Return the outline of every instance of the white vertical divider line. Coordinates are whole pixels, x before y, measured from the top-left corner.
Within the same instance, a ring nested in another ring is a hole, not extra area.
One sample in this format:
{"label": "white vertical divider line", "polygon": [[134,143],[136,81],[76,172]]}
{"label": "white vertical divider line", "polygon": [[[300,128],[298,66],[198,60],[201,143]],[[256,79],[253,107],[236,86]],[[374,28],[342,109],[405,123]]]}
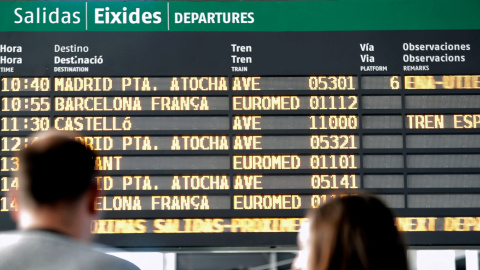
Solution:
{"label": "white vertical divider line", "polygon": [[88,30],[88,2],[85,2],[86,6],[85,7],[85,18],[86,26],[86,30]]}
{"label": "white vertical divider line", "polygon": [[270,253],[269,264],[269,270],[275,270],[279,269],[277,267],[277,254],[276,252],[272,252]]}
{"label": "white vertical divider line", "polygon": [[466,266],[466,270],[479,270],[479,252],[476,250],[466,250],[465,253]]}
{"label": "white vertical divider line", "polygon": [[163,253],[164,258],[163,261],[163,266],[162,270],[175,270],[177,269],[176,264],[176,253]]}
{"label": "white vertical divider line", "polygon": [[417,250],[417,270],[456,270],[455,261],[455,250]]}
{"label": "white vertical divider line", "polygon": [[167,2],[167,30],[170,31],[170,24],[169,13],[170,15],[169,8],[169,2]]}

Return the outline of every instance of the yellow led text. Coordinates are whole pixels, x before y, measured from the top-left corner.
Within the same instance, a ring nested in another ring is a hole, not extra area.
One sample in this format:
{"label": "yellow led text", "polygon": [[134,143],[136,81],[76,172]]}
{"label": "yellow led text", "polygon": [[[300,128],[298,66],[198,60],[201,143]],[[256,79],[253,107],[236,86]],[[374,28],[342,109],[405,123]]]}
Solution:
{"label": "yellow led text", "polygon": [[274,170],[277,169],[299,169],[301,164],[299,155],[233,155],[233,169],[238,170],[266,169]]}
{"label": "yellow led text", "polygon": [[234,96],[233,99],[233,110],[295,110],[299,109],[300,105],[300,99],[296,96]]}
{"label": "yellow led text", "polygon": [[261,209],[299,209],[301,206],[301,199],[299,195],[234,195],[233,199],[234,209],[244,210]]}
{"label": "yellow led text", "polygon": [[97,176],[95,177],[97,184],[97,189],[100,190],[112,190],[114,182],[112,177],[108,176]]}
{"label": "yellow led text", "polygon": [[480,75],[445,75],[443,76],[405,76],[405,89],[480,89]]}
{"label": "yellow led text", "polygon": [[[122,150],[152,150],[152,148],[151,141],[149,136],[123,136],[122,139]],[[157,150],[157,146],[153,146],[153,150]]]}
{"label": "yellow led text", "polygon": [[129,117],[112,117],[87,116],[83,117],[56,117],[54,121],[54,125],[55,129],[59,130],[72,131],[125,131],[131,129],[132,124]]}
{"label": "yellow led text", "polygon": [[226,190],[230,188],[229,183],[229,179],[227,175],[182,175],[180,176],[177,175],[173,176],[171,189],[174,190]]}
{"label": "yellow led text", "polygon": [[204,111],[209,109],[208,101],[206,97],[192,97],[188,96],[184,97],[152,97],[151,104],[151,110],[153,111],[157,110],[164,111],[188,111],[192,110],[195,111],[199,110]]}
{"label": "yellow led text", "polygon": [[235,182],[234,189],[263,189],[262,184],[262,175],[236,175],[235,178]]}
{"label": "yellow led text", "polygon": [[210,209],[208,197],[206,196],[201,196],[196,195],[192,196],[152,196],[151,201],[151,209],[154,210],[208,210]]}
{"label": "yellow led text", "polygon": [[437,218],[431,217],[412,217],[414,218],[406,217],[400,217],[396,219],[396,225],[399,231],[411,232],[426,231],[436,231],[435,226]]}
{"label": "yellow led text", "polygon": [[234,116],[233,123],[233,130],[261,130],[260,122],[261,118],[261,116]]}
{"label": "yellow led text", "polygon": [[445,127],[445,119],[444,115],[407,115],[408,124],[407,125],[409,129],[444,129]]}
{"label": "yellow led text", "polygon": [[120,234],[143,233],[147,233],[147,225],[146,227],[147,220],[143,219],[121,219],[115,220],[104,219],[102,220],[93,220],[91,224],[91,234]]}
{"label": "yellow led text", "polygon": [[480,231],[480,217],[445,217],[444,226],[444,230],[447,231]]}
{"label": "yellow led text", "polygon": [[97,156],[95,160],[95,170],[103,171],[106,170],[120,170],[121,168],[121,162],[122,156]]}
{"label": "yellow led text", "polygon": [[229,150],[229,141],[227,136],[180,136],[182,137],[177,136],[173,136],[170,150]]}
{"label": "yellow led text", "polygon": [[105,196],[101,196],[96,198],[95,205],[95,210],[102,211],[114,211],[137,210],[142,210],[141,200],[140,200],[139,196],[117,196],[109,197]]}
{"label": "yellow led text", "polygon": [[249,136],[244,136],[236,135],[234,138],[234,150],[258,150],[262,149],[260,139],[263,137],[259,135]]}
{"label": "yellow led text", "polygon": [[113,83],[111,78],[107,77],[56,77],[54,81],[54,91],[111,91]]}
{"label": "yellow led text", "polygon": [[85,137],[75,137],[75,140],[83,144],[90,149],[98,151],[99,150],[112,150],[113,146],[113,139],[109,136],[93,136],[91,137],[87,136]]}
{"label": "yellow led text", "polygon": [[[55,111],[141,111],[142,109],[141,102],[139,97],[55,97]],[[113,100],[110,103],[109,100]]]}
{"label": "yellow led text", "polygon": [[251,233],[252,232],[298,232],[301,224],[304,220],[303,218],[240,218],[233,218],[231,221],[231,232]]}
{"label": "yellow led text", "polygon": [[232,89],[233,91],[246,90],[251,90],[256,91],[261,90],[259,87],[260,81],[259,83],[260,77],[234,77],[233,80],[233,84]]}
{"label": "yellow led text", "polygon": [[182,78],[173,77],[171,81],[170,91],[227,91],[227,81],[225,77],[180,77]]}
{"label": "yellow led text", "polygon": [[466,114],[462,115],[453,115],[454,127],[454,128],[459,129],[473,129],[480,128],[480,114]]}

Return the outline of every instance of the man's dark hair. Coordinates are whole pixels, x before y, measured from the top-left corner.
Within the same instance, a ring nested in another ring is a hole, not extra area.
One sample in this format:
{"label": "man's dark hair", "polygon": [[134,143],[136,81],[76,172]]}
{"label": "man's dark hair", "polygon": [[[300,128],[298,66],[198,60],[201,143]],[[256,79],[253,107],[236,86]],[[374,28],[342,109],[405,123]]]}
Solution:
{"label": "man's dark hair", "polygon": [[94,182],[95,153],[73,138],[60,135],[54,135],[40,139],[21,151],[19,155],[20,163],[20,175],[19,184],[24,186],[20,188],[35,202],[39,204],[49,204],[63,201],[72,202],[78,199],[91,187]]}

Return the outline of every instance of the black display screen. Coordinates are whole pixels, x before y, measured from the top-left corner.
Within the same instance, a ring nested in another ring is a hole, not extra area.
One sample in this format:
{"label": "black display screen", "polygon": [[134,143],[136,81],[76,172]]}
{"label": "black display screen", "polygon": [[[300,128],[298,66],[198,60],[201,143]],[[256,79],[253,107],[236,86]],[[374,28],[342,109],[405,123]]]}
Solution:
{"label": "black display screen", "polygon": [[103,194],[95,203],[102,217],[92,223],[91,230],[100,242],[127,248],[258,246],[293,246],[300,225],[306,212],[338,196],[353,196],[362,190],[376,194],[397,214],[397,227],[405,233],[409,245],[476,245],[480,227],[480,55],[480,30],[393,30],[330,31],[220,31],[136,32],[132,31],[78,32],[38,32],[34,31],[0,32],[1,127],[0,200],[0,230],[14,229],[9,214],[16,206],[5,194],[18,186],[18,180],[11,175],[18,167],[17,151],[31,143],[31,132],[50,129],[76,131],[82,134],[77,139],[98,152],[96,180]]}

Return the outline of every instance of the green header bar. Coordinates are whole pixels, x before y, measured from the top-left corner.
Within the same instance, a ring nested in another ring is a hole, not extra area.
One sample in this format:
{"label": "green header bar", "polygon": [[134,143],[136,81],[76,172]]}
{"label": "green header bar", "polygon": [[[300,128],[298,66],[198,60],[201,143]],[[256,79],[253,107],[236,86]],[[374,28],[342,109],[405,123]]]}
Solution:
{"label": "green header bar", "polygon": [[160,1],[83,1],[0,1],[0,32],[22,31],[43,31],[47,32],[66,31],[96,32],[101,31],[248,31],[342,31],[377,30],[443,30],[480,29],[480,1],[476,0],[339,0],[335,1],[244,1],[209,2],[199,1],[176,1],[172,2]]}

